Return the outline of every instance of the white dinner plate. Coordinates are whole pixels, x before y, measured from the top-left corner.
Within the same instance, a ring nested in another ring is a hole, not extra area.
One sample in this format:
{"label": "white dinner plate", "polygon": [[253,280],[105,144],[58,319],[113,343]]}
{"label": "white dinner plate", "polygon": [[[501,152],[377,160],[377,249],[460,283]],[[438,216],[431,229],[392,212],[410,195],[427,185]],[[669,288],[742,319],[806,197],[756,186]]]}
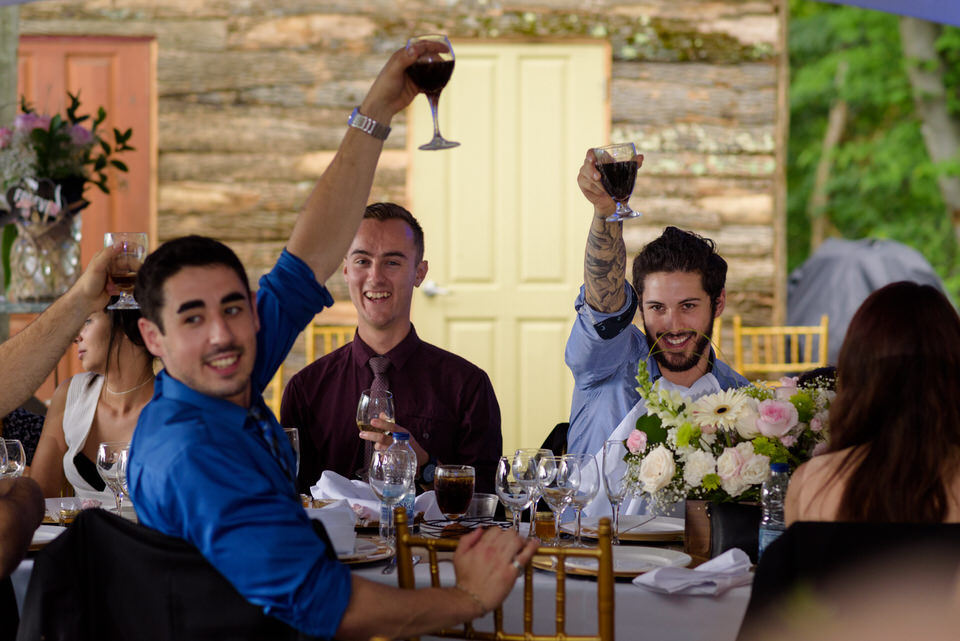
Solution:
{"label": "white dinner plate", "polygon": [[[684,531],[684,519],[664,516],[657,516],[652,520],[638,526],[636,525],[648,519],[650,515],[620,515],[620,540],[625,541],[651,542],[656,541],[675,541],[682,540]],[[581,524],[581,537],[589,539],[596,539],[599,518],[583,518]],[[561,531],[570,534],[575,534],[576,521],[561,524]]]}
{"label": "white dinner plate", "polygon": [[[613,564],[614,576],[622,578],[631,578],[643,573],[662,567],[684,567],[690,564],[692,559],[689,555],[679,551],[661,548],[640,546],[613,546]],[[594,558],[570,557],[566,559],[567,573],[594,576],[598,575],[598,560]],[[534,567],[555,571],[556,557],[536,557],[533,562]]]}
{"label": "white dinner plate", "polygon": [[351,564],[358,564],[379,561],[390,558],[393,554],[393,550],[388,546],[370,539],[357,537],[354,548],[354,552],[350,554],[338,555],[338,560],[344,563]]}
{"label": "white dinner plate", "polygon": [[37,550],[43,548],[66,530],[66,528],[55,525],[40,525],[34,533],[29,550]]}

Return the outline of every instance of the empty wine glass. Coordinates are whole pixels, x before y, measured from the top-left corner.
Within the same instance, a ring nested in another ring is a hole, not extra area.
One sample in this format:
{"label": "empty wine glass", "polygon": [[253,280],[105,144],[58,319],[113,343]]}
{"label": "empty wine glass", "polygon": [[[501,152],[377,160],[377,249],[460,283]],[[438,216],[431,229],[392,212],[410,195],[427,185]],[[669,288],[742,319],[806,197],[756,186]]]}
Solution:
{"label": "empty wine glass", "polygon": [[394,402],[392,393],[385,390],[368,390],[362,391],[357,410],[357,426],[360,431],[370,431],[384,433],[388,433],[392,430],[376,428],[372,424],[373,419],[380,419],[391,423],[395,423]]}
{"label": "empty wine glass", "polygon": [[603,471],[602,476],[607,497],[612,506],[614,518],[612,544],[619,544],[619,519],[620,507],[627,493],[628,487],[627,480],[628,468],[625,458],[628,452],[627,448],[623,440],[607,440],[604,445],[602,460]]}
{"label": "empty wine glass", "polygon": [[0,471],[0,477],[7,478],[14,478],[22,476],[25,466],[25,453],[21,442],[16,439],[2,439],[5,450],[5,455],[2,462],[2,471]]}
{"label": "empty wine glass", "polygon": [[551,450],[544,448],[520,448],[515,451],[514,458],[512,462],[513,472],[517,481],[530,489],[531,497],[531,510],[528,537],[533,537],[535,533],[536,509],[541,495],[538,483],[538,474],[537,467],[542,457],[554,455]]}
{"label": "empty wine glass", "polygon": [[519,535],[520,519],[523,511],[530,503],[533,491],[531,486],[518,480],[514,473],[512,462],[508,457],[500,457],[496,473],[495,484],[496,494],[505,507],[510,509],[513,516],[513,529]]}
{"label": "empty wine glass", "polygon": [[599,490],[600,482],[599,470],[594,455],[586,454],[567,454],[562,457],[565,462],[572,466],[570,485],[574,486],[574,491],[570,494],[569,504],[574,509],[576,517],[576,526],[574,547],[584,547],[581,538],[581,513],[583,508],[593,500]]}
{"label": "empty wine glass", "polygon": [[455,60],[453,49],[447,37],[441,34],[428,34],[411,37],[407,42],[407,50],[411,49],[415,44],[425,42],[430,43],[426,51],[419,56],[415,62],[406,69],[406,73],[415,85],[426,95],[430,105],[434,131],[432,140],[418,148],[422,150],[436,150],[457,147],[460,143],[444,139],[440,133],[438,123],[438,101],[441,92],[448,82],[454,70]]}
{"label": "empty wine glass", "polygon": [[124,494],[124,486],[126,482],[126,458],[130,443],[126,441],[115,441],[113,442],[103,442],[99,444],[96,463],[98,472],[115,497],[117,515],[121,514],[122,505]]}
{"label": "empty wine glass", "polygon": [[[416,469],[416,461],[411,450],[393,448],[382,451],[374,451],[368,472],[369,484],[387,510],[381,510],[380,536],[392,547],[395,541],[394,508],[413,486]],[[384,519],[384,512],[388,513]]]}
{"label": "empty wine glass", "polygon": [[627,203],[633,191],[638,167],[636,160],[636,146],[632,143],[621,143],[593,149],[596,162],[596,167],[601,177],[601,182],[605,190],[616,203],[616,211],[605,219],[609,222],[614,222],[643,215],[631,209]]}
{"label": "empty wine glass", "polygon": [[566,460],[562,457],[552,456],[543,456],[538,465],[538,482],[540,493],[554,514],[556,535],[552,542],[555,546],[560,544],[560,524],[562,513],[576,490],[576,484],[579,477],[576,466],[571,460]]}
{"label": "empty wine glass", "polygon": [[296,464],[295,471],[295,475],[299,476],[300,454],[300,446],[299,433],[297,428],[283,428],[288,438],[295,455]]}
{"label": "empty wine glass", "polygon": [[146,254],[148,238],[146,233],[138,232],[107,232],[104,237],[104,247],[117,245],[121,246],[121,251],[111,259],[108,273],[111,280],[121,291],[121,296],[116,302],[108,306],[108,309],[140,309],[133,295],[137,273]]}

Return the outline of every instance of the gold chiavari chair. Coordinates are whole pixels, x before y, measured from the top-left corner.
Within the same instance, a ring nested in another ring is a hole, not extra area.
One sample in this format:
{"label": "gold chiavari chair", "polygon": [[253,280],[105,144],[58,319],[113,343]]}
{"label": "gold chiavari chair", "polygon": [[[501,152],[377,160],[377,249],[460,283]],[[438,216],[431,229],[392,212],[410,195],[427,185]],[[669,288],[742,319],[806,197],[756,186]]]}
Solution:
{"label": "gold chiavari chair", "polygon": [[[316,359],[337,349],[352,341],[356,330],[356,326],[334,325],[319,325],[313,322],[303,332],[305,339],[305,364],[313,363]],[[281,402],[284,385],[284,374],[285,366],[281,364],[267,388],[268,392],[267,404],[276,416],[279,416]]]}
{"label": "gold chiavari chair", "polygon": [[[533,566],[528,564],[524,572],[523,607],[523,632],[505,632],[503,628],[503,610],[501,606],[494,610],[494,631],[477,631],[469,621],[460,628],[444,629],[432,632],[430,636],[498,641],[614,641],[614,582],[611,525],[609,518],[602,518],[598,527],[598,544],[596,548],[575,548],[540,546],[536,555],[556,557],[555,635],[533,634]],[[597,580],[597,613],[598,629],[596,635],[573,635],[566,632],[566,573],[564,560],[569,557],[595,557],[599,564]],[[455,551],[458,540],[415,536],[409,531],[406,513],[401,507],[395,514],[397,537],[397,566],[399,587],[406,589],[415,589],[412,548],[424,548],[427,553],[432,587],[440,587],[438,551]]]}
{"label": "gold chiavari chair", "polygon": [[771,374],[777,375],[808,370],[827,365],[828,341],[828,315],[822,315],[820,325],[808,326],[783,326],[743,327],[740,315],[735,315],[733,320],[734,367],[740,374],[769,378]]}

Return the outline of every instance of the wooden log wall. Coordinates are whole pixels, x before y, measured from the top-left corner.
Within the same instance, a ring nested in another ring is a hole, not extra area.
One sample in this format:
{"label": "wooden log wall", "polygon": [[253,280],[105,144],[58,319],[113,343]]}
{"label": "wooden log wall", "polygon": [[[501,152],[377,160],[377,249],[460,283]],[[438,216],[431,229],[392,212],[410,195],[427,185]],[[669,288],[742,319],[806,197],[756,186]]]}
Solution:
{"label": "wooden log wall", "polygon": [[[255,280],[274,260],[311,185],[329,161],[343,133],[346,115],[360,100],[386,58],[412,33],[443,32],[460,39],[548,41],[587,37],[610,41],[613,54],[611,89],[612,140],[634,140],[647,157],[632,201],[646,216],[625,226],[630,254],[670,223],[715,239],[729,263],[728,313],[742,313],[748,325],[774,322],[784,305],[782,134],[785,126],[782,0],[514,0],[272,0],[46,0],[21,7],[21,34],[154,36],[158,41],[159,151],[158,228],[162,239],[193,232],[218,236],[237,250]],[[404,203],[407,161],[403,115],[396,118],[371,197]],[[348,298],[340,276],[329,282],[338,300]]]}

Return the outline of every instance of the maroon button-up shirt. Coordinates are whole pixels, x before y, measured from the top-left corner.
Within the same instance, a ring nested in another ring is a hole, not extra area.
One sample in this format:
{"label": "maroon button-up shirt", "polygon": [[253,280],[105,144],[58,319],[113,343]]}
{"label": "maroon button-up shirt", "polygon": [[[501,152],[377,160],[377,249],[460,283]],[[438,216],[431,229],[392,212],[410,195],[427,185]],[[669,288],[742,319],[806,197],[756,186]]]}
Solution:
{"label": "maroon button-up shirt", "polygon": [[[407,429],[426,451],[442,463],[473,465],[476,469],[476,491],[493,493],[496,466],[502,450],[500,409],[489,378],[483,370],[463,358],[422,341],[412,327],[407,337],[386,354],[392,364],[386,373],[395,404],[396,424]],[[364,445],[356,425],[356,411],[361,391],[371,386],[373,374],[367,362],[376,353],[356,335],[352,342],[309,365],[295,375],[284,389],[280,417],[283,426],[300,428],[301,462],[298,482],[301,492],[309,493],[308,487],[315,484],[324,470],[332,470],[348,478],[356,478],[356,472],[367,467]]]}

